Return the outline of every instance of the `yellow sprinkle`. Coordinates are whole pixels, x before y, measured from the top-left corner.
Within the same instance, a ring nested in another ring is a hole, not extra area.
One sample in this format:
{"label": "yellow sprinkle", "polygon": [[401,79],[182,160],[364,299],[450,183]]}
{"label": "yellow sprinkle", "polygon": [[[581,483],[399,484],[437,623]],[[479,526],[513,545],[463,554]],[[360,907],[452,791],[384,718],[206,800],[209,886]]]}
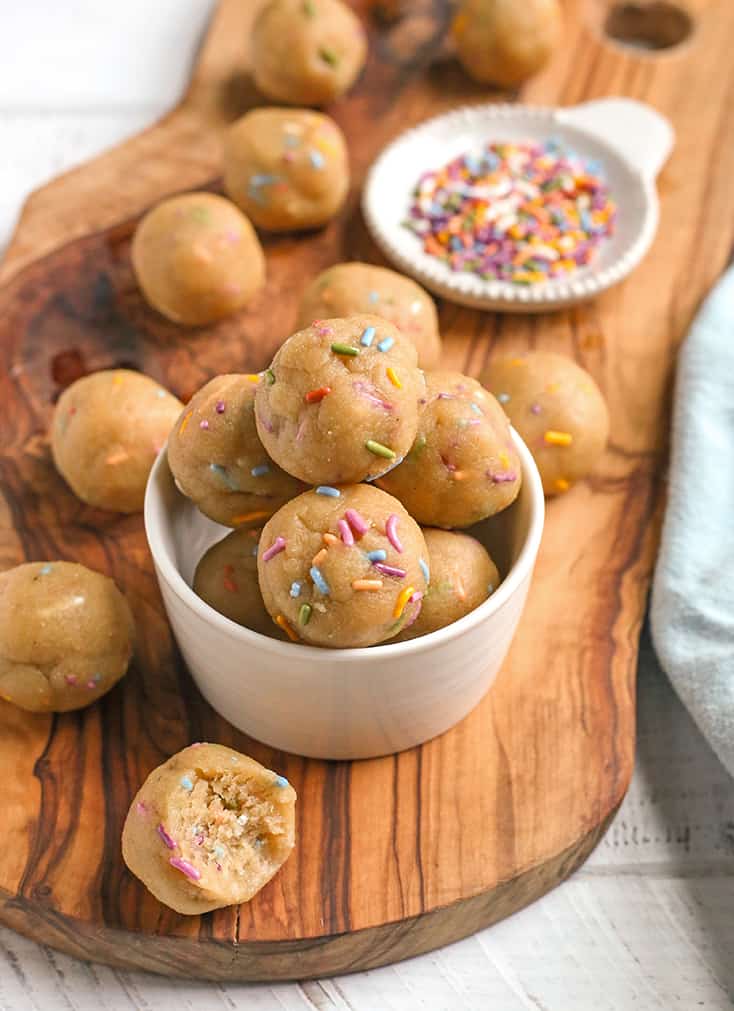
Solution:
{"label": "yellow sprinkle", "polygon": [[323,540],[327,546],[330,546],[338,543],[339,539],[334,535],[328,532],[323,534]]}
{"label": "yellow sprinkle", "polygon": [[571,433],[548,430],[544,434],[544,439],[546,443],[559,446],[568,446],[572,443],[573,437]]}
{"label": "yellow sprinkle", "polygon": [[182,436],[185,430],[188,425],[193,414],[193,410],[190,410],[185,416],[183,420],[179,429],[179,435]]}
{"label": "yellow sprinkle", "polygon": [[517,358],[510,359],[509,364],[512,366],[520,366],[525,364],[525,360],[519,357],[515,357]]}
{"label": "yellow sprinkle", "polygon": [[414,587],[410,586],[401,591],[401,592],[398,596],[393,614],[393,619],[399,619],[402,615],[409,598],[414,594]]}
{"label": "yellow sprinkle", "polygon": [[386,371],[387,371],[387,376],[390,381],[396,388],[401,389],[403,385],[392,367],[388,367]]}
{"label": "yellow sprinkle", "polygon": [[559,389],[559,383],[551,383],[546,385],[545,391],[552,394],[557,393]]}
{"label": "yellow sprinkle", "polygon": [[383,585],[383,581],[378,579],[374,580],[370,579],[357,579],[352,582],[352,588],[356,591],[377,591],[381,589]]}
{"label": "yellow sprinkle", "polygon": [[260,374],[246,374],[245,377],[247,380],[253,383],[258,383],[260,379]]}
{"label": "yellow sprinkle", "polygon": [[274,619],[275,623],[287,634],[291,641],[296,642],[300,642],[299,638],[283,615],[279,613]]}
{"label": "yellow sprinkle", "polygon": [[118,374],[114,376],[112,381],[114,385],[120,385],[125,381],[125,377]]}
{"label": "yellow sprinkle", "polygon": [[510,460],[509,456],[507,452],[503,450],[498,454],[498,458],[500,463],[503,468],[508,469],[510,466]]}
{"label": "yellow sprinkle", "polygon": [[272,512],[265,510],[261,510],[234,516],[230,521],[233,526],[237,526],[243,523],[250,522],[257,520],[269,518],[272,514]]}
{"label": "yellow sprinkle", "polygon": [[571,484],[567,479],[563,478],[559,478],[555,480],[554,485],[555,489],[559,492],[565,492],[569,490],[571,486]]}
{"label": "yellow sprinkle", "polygon": [[462,601],[465,601],[466,597],[466,591],[461,577],[457,575],[455,581],[454,586],[457,597]]}
{"label": "yellow sprinkle", "polygon": [[468,475],[467,471],[461,470],[457,470],[452,473],[453,479],[457,481],[461,481],[466,479]]}
{"label": "yellow sprinkle", "polygon": [[319,567],[324,560],[326,559],[327,555],[327,549],[324,547],[313,557],[312,562],[312,566]]}

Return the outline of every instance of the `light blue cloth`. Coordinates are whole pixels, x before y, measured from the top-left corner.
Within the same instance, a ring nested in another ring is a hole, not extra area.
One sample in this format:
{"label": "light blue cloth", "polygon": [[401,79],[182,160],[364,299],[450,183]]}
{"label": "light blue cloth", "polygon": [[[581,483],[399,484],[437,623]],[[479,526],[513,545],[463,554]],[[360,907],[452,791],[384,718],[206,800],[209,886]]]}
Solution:
{"label": "light blue cloth", "polygon": [[708,296],[682,345],[678,362],[674,406],[668,503],[653,586],[651,620],[653,640],[660,662],[684,704],[728,771],[734,776],[734,268],[730,268]]}

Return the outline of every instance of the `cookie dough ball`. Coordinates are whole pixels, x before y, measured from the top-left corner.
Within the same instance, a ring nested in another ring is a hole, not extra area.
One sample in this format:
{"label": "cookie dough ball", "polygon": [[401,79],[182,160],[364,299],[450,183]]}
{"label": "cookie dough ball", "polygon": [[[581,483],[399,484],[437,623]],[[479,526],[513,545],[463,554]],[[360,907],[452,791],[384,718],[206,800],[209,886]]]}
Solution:
{"label": "cookie dough ball", "polygon": [[134,629],[132,614],[127,602],[112,580],[79,564],[56,561],[27,563],[0,573],[0,697],[30,712],[63,712],[87,706],[109,691],[126,673],[133,651]]}
{"label": "cookie dough ball", "polygon": [[256,390],[256,419],[258,432],[267,452],[284,470],[311,484],[354,483],[379,476],[394,467],[410,449],[417,431],[419,399],[425,396],[424,374],[418,369],[416,349],[392,324],[377,316],[359,315],[343,319],[325,319],[293,335],[283,344]]}
{"label": "cookie dough ball", "polygon": [[319,646],[339,648],[371,646],[395,635],[414,618],[426,588],[426,543],[418,526],[396,499],[368,485],[354,485],[340,488],[322,487],[298,497],[282,508],[263,530],[258,557],[259,581],[266,607],[275,620],[293,639]]}
{"label": "cookie dough ball", "polygon": [[251,41],[251,63],[253,76],[258,89],[270,99],[296,105],[325,105],[346,92],[356,80],[365,62],[367,49],[365,33],[359,20],[346,4],[338,0],[271,0],[263,8],[255,21]]}
{"label": "cookie dough ball", "polygon": [[548,60],[560,41],[562,25],[561,11],[557,0],[523,0],[522,4],[514,0],[461,0],[452,28],[458,57],[468,74],[478,82],[513,87],[520,84],[539,70]]}
{"label": "cookie dough ball", "polygon": [[264,285],[265,261],[262,249],[250,222],[235,205],[221,196],[204,192],[192,192],[166,199],[146,214],[137,227],[132,241],[132,264],[137,281],[147,302],[160,313],[176,323],[192,326],[209,324],[232,314],[245,307]]}
{"label": "cookie dough ball", "polygon": [[297,326],[305,327],[315,320],[326,317],[345,317],[358,313],[373,313],[391,322],[417,347],[419,367],[430,370],[438,365],[441,349],[437,314],[434,302],[424,289],[412,280],[390,269],[357,262],[335,264],[313,280],[302,295]]}
{"label": "cookie dough ball", "polygon": [[520,355],[506,356],[491,362],[482,377],[482,382],[499,400],[515,428],[527,445],[538,467],[546,495],[556,495],[565,492],[576,482],[589,474],[604,451],[609,433],[609,414],[603,395],[591,376],[571,359],[557,353],[536,351]]}
{"label": "cookie dough ball", "polygon": [[229,195],[257,226],[274,232],[310,229],[324,225],[341,209],[349,190],[349,164],[344,136],[334,121],[327,116],[309,110],[258,108],[239,119],[228,131],[224,153],[224,184]]}
{"label": "cookie dough ball", "polygon": [[380,486],[399,499],[419,523],[444,528],[467,527],[508,507],[518,495],[521,481],[521,466],[511,438],[509,422],[500,405],[475,380],[456,372],[441,371],[426,374],[427,392],[414,444],[402,464],[381,479]]}
{"label": "cookie dough ball", "polygon": [[259,529],[234,531],[208,549],[199,562],[194,576],[193,587],[195,593],[214,609],[231,620],[263,635],[285,639],[285,633],[274,624],[264,605],[258,582],[257,563]]}
{"label": "cookie dough ball", "polygon": [[181,402],[152,379],[138,372],[120,369],[95,372],[76,381],[63,392],[55,408],[50,434],[52,455],[56,468],[80,500],[92,506],[124,513],[142,511],[147,479],[155,458],[165,442],[182,406]]}
{"label": "cookie dough ball", "polygon": [[303,485],[278,467],[270,460],[259,438],[255,423],[255,392],[259,375],[232,374],[215,377],[198,391],[181,413],[170,435],[168,446],[168,462],[179,490],[194,502],[207,517],[226,526],[260,526],[287,501],[303,490]]}
{"label": "cookie dough ball", "polygon": [[428,590],[423,599],[421,608],[415,620],[400,633],[397,640],[402,641],[431,633],[460,619],[484,602],[496,589],[500,580],[497,568],[483,545],[473,537],[465,534],[429,528],[423,530],[429,558],[428,562],[430,573]]}
{"label": "cookie dough ball", "polygon": [[133,800],[123,828],[122,852],[125,863],[158,900],[181,914],[193,915],[248,901],[276,874],[294,848],[296,792],[286,779],[244,755],[218,744],[193,744],[151,772]]}

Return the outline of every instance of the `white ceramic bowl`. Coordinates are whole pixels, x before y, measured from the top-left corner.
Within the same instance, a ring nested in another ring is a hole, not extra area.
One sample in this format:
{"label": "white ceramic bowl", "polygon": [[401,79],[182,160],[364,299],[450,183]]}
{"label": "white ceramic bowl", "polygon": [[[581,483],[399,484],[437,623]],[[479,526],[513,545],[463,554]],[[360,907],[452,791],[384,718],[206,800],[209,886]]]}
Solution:
{"label": "white ceramic bowl", "polygon": [[[533,312],[560,308],[592,297],[624,278],[638,264],[652,243],[658,224],[658,204],[655,179],[673,147],[674,134],[670,123],[648,105],[626,98],[606,98],[569,108],[549,108],[501,104],[464,107],[431,119],[401,135],[384,149],[372,166],[364,188],[362,204],[366,222],[375,241],[399,269],[410,274],[434,292],[456,302],[478,308]],[[600,245],[595,263],[563,278],[527,286],[496,280],[484,280],[469,272],[453,272],[443,261],[424,252],[421,241],[403,225],[418,175],[426,169],[437,169],[462,153],[478,151],[489,141],[545,140],[555,136],[570,149],[599,163],[618,207],[616,233]]]}
{"label": "white ceramic bowl", "polygon": [[164,452],[159,455],[149,478],[145,502],[145,527],[166,611],[182,654],[200,691],[216,711],[243,732],[284,751],[326,759],[351,759],[371,757],[410,748],[449,729],[475,706],[491,685],[506,654],[523,609],[540,542],[544,517],[544,496],[536,466],[522,440],[512,432],[522,463],[523,483],[519,498],[509,509],[471,531],[486,543],[505,578],[492,597],[463,619],[432,634],[408,642],[356,649],[329,650],[275,640],[237,625],[208,606],[190,589],[196,564],[205,550],[229,531],[204,517],[175,487]]}

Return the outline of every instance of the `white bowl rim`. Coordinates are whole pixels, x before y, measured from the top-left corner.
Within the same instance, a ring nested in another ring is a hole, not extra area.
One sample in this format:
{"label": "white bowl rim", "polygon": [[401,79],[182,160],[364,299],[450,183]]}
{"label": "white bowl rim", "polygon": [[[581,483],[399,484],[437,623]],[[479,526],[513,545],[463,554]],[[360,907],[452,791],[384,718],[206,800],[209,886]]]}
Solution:
{"label": "white bowl rim", "polygon": [[469,614],[437,631],[403,642],[379,644],[369,647],[333,649],[283,641],[260,634],[227,618],[202,600],[187,583],[163,546],[158,530],[164,508],[157,488],[160,472],[168,466],[166,447],[160,452],[149,475],[144,502],[144,523],[149,549],[159,573],[181,602],[205,621],[247,646],[282,655],[284,659],[323,660],[351,663],[378,662],[410,653],[420,653],[460,636],[500,611],[532,571],[540,544],[544,524],[545,502],[541,479],[532,455],[518,433],[511,427],[511,434],[521,461],[523,484],[530,496],[530,519],[527,533],[516,560],[495,592]]}

